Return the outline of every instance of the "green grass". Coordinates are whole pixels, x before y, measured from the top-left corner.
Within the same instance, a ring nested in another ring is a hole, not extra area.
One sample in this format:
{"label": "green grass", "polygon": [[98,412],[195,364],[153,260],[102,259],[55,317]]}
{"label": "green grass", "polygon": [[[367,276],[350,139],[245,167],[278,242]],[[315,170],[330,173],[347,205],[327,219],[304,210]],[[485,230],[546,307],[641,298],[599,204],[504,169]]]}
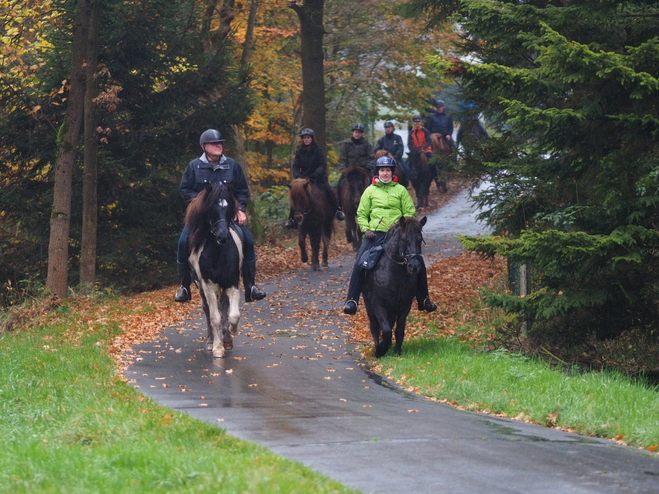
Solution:
{"label": "green grass", "polygon": [[60,309],[56,322],[41,328],[33,328],[0,336],[0,492],[25,493],[205,493],[280,493],[301,492],[328,493],[352,491],[298,464],[279,457],[259,446],[233,438],[220,429],[159,406],[139,394],[115,375],[114,365],[104,347],[119,330],[112,323],[98,324],[73,336],[65,336],[66,330],[87,326],[79,315]]}
{"label": "green grass", "polygon": [[504,351],[480,352],[456,339],[420,338],[404,342],[402,356],[387,355],[378,362],[378,370],[415,391],[442,400],[447,400],[468,409],[502,413],[509,417],[516,417],[546,425],[555,425],[585,434],[621,440],[630,444],[655,450],[659,444],[659,389],[636,381],[618,372],[566,372],[551,368],[547,363]]}

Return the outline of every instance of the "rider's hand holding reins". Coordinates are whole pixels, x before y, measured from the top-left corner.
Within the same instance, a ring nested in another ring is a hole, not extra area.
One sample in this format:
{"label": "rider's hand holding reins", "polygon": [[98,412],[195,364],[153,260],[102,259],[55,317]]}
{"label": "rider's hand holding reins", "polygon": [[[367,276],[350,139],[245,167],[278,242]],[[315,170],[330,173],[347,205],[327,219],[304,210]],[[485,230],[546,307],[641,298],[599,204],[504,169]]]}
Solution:
{"label": "rider's hand holding reins", "polygon": [[245,225],[247,220],[247,217],[245,212],[241,210],[236,211],[235,221],[240,225]]}
{"label": "rider's hand holding reins", "polygon": [[369,230],[364,233],[364,236],[368,239],[372,239],[376,237],[376,236],[375,232]]}

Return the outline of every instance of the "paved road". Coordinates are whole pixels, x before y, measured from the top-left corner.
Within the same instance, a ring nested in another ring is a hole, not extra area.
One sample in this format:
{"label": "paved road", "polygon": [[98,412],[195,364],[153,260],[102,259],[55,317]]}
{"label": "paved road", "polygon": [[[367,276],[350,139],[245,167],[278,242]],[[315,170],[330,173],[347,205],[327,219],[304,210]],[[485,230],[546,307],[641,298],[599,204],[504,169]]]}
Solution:
{"label": "paved road", "polygon": [[[135,347],[142,357],[125,373],[144,394],[169,407],[222,427],[234,436],[263,444],[278,454],[303,463],[364,493],[524,493],[528,494],[659,493],[659,460],[653,455],[605,441],[500,418],[462,411],[403,392],[378,376],[367,373],[353,358],[354,353],[344,340],[342,330],[349,321],[340,311],[352,258],[342,258],[320,273],[305,269],[265,286],[269,296],[263,301],[243,306],[242,329],[228,358],[213,360],[204,349],[205,323],[199,310],[195,319],[166,330],[159,341]],[[426,227],[427,251],[433,255],[450,255],[459,252],[459,244],[451,237],[457,233],[478,234],[483,230],[477,225],[465,194],[432,216]]]}

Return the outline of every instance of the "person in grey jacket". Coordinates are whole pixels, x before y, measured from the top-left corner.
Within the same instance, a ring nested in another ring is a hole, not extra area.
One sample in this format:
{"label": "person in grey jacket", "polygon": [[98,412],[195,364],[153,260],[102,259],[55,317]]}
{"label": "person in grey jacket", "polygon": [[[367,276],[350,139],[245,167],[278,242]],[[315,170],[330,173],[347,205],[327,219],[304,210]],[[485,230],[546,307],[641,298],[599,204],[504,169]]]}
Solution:
{"label": "person in grey jacket", "polygon": [[[207,184],[215,185],[219,183],[233,184],[233,195],[238,205],[234,224],[240,229],[245,240],[244,249],[243,279],[245,288],[245,301],[249,302],[263,299],[267,295],[255,285],[256,257],[253,238],[245,226],[247,219],[246,213],[249,196],[248,185],[242,169],[236,161],[223,154],[223,144],[225,140],[219,131],[214,129],[208,129],[201,134],[199,143],[203,151],[201,156],[189,162],[183,175],[179,188],[180,196],[188,203],[202,191]],[[191,299],[190,288],[192,279],[188,261],[189,253],[187,243],[189,232],[186,225],[183,230],[179,239],[177,251],[177,264],[181,285],[175,296],[175,302],[187,302]]]}

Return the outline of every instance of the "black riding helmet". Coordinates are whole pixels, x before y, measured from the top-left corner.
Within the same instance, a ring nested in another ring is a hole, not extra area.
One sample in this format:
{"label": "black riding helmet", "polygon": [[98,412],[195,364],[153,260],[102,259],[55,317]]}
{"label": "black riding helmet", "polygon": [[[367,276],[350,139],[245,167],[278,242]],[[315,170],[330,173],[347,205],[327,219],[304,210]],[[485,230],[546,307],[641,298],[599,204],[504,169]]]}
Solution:
{"label": "black riding helmet", "polygon": [[363,124],[355,123],[352,127],[352,131],[359,131],[364,132],[365,127],[364,126]]}
{"label": "black riding helmet", "polygon": [[312,128],[304,128],[300,133],[300,137],[309,136],[314,137],[315,139],[315,134]]}
{"label": "black riding helmet", "polygon": [[201,146],[202,146],[208,143],[221,143],[226,142],[222,135],[218,130],[212,129],[208,129],[201,134],[199,142]]}

